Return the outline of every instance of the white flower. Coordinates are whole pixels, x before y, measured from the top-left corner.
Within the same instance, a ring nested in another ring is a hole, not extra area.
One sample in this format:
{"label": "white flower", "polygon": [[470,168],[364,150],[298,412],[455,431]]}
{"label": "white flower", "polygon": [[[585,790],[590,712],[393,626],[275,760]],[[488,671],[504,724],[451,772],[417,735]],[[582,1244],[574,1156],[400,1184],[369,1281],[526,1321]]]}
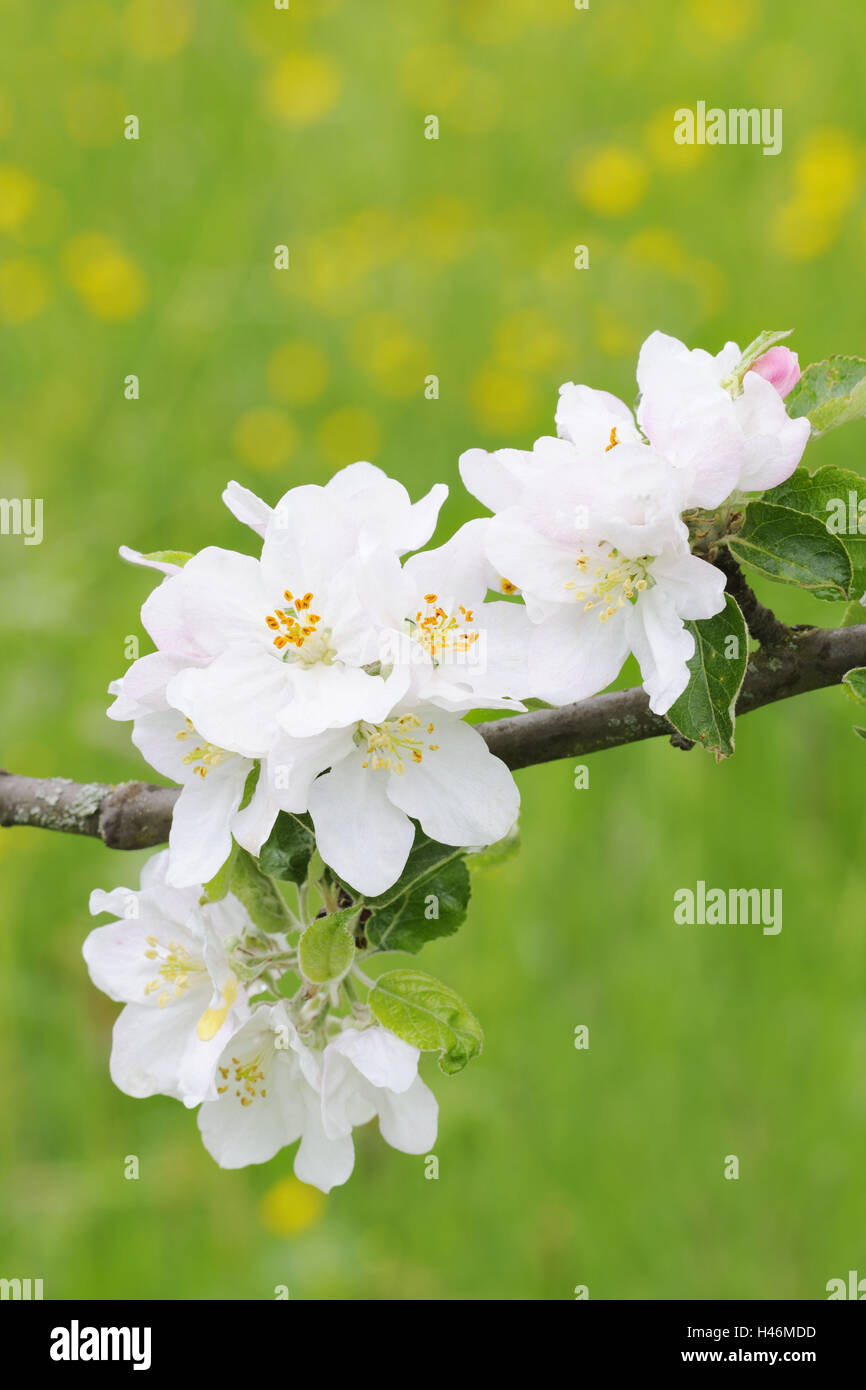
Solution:
{"label": "white flower", "polygon": [[382,1135],[391,1146],[410,1153],[426,1153],[436,1140],[438,1108],[435,1098],[417,1074],[419,1051],[377,1025],[365,1030],[347,1028],[328,1043],[322,1054],[303,1044],[283,1003],[259,1007],[227,1044],[218,1065],[217,1097],[202,1104],[197,1121],[206,1149],[224,1169],[267,1161],[284,1147],[301,1139],[294,1163],[296,1177],[327,1192],[347,1181],[354,1167],[353,1127],[378,1115]]}
{"label": "white flower", "polygon": [[[304,739],[280,738],[259,775],[273,799],[271,808],[311,813],[320,854],[338,875],[358,891],[371,897],[384,891],[400,877],[414,839],[413,817],[431,838],[450,845],[481,846],[500,840],[513,826],[519,807],[519,793],[507,766],[490,752],[481,734],[456,714],[431,705],[402,703],[378,721],[357,721],[351,726]],[[244,833],[257,834],[252,806],[238,816]]]}
{"label": "white flower", "polygon": [[[448,493],[446,484],[436,484],[424,498],[414,505],[402,484],[386,475],[381,469],[367,462],[357,462],[342,469],[323,487],[315,490],[324,493],[328,506],[340,509],[352,516],[360,539],[367,544],[381,545],[399,554],[418,549],[427,542],[435,529],[438,513]],[[282,525],[293,509],[300,489],[293,489],[273,508],[236,482],[229,482],[222,499],[233,515],[261,536]]]}
{"label": "white flower", "polygon": [[321,1057],[301,1042],[284,1003],[259,1006],[246,1023],[226,1042],[217,1067],[216,1096],[202,1104],[197,1120],[205,1147],[222,1168],[235,1168],[268,1161],[282,1148],[304,1137],[295,1161],[295,1172],[302,1181],[315,1182],[326,1190],[334,1183],[327,1181],[333,1171],[341,1183],[348,1153],[351,1172],[351,1139],[333,1148],[322,1132],[320,1091]]}
{"label": "white flower", "polygon": [[365,605],[381,627],[380,650],[383,669],[407,667],[416,699],[454,710],[501,707],[523,710],[518,697],[528,693],[527,647],[528,623],[522,605],[501,601],[485,602],[490,587],[498,582],[484,550],[489,520],[471,520],[441,547],[416,553],[401,566],[397,558],[383,553],[362,572]]}
{"label": "white flower", "polygon": [[243,907],[234,897],[202,907],[198,902],[201,889],[176,889],[167,882],[168,853],[162,852],[148,861],[142,871],[140,892],[119,887],[111,892],[95,890],[90,897],[90,913],[113,912],[118,920],[93,930],[83,944],[83,954],[94,984],[113,999],[126,1004],[114,1026],[110,1073],[118,1088],[135,1098],[164,1093],[179,1099],[188,1107],[196,1106],[211,1090],[217,1061],[225,1043],[248,1015],[247,996],[233,969],[226,946],[250,924]]}
{"label": "white flower", "polygon": [[499,481],[501,497],[517,497],[491,520],[487,550],[494,567],[521,590],[534,627],[529,643],[528,660],[532,693],[554,705],[580,700],[606,687],[617,675],[630,651],[638,658],[652,710],[663,714],[685,688],[695,639],[684,629],[684,620],[710,617],[724,607],[724,575],[689,551],[687,528],[679,518],[666,463],[624,431],[609,447],[604,468],[588,450],[570,458],[560,449],[546,450],[518,480],[509,460],[496,477],[497,458],[490,456],[482,486],[489,497]]}
{"label": "white flower", "polygon": [[[231,853],[233,832],[244,848],[257,855],[272,826],[274,817],[267,823],[267,791],[256,786],[251,799],[255,815],[240,823],[237,815],[254,761],[213,745],[201,738],[188,718],[171,708],[137,717],[131,739],[150,765],[163,775],[181,784],[182,790],[174,806],[169,841],[169,864],[166,881],[176,886],[199,885],[207,882],[216,874]],[[253,822],[260,827],[262,837],[252,840],[247,832]]]}
{"label": "white flower", "polygon": [[[418,1075],[419,1050],[382,1027],[375,1025],[366,1029],[346,1028],[329,1043],[324,1052],[321,1086],[321,1111],[324,1136],[332,1142],[338,1142],[350,1135],[353,1127],[378,1116],[380,1132],[389,1146],[410,1154],[428,1153],[435,1143],[437,1131],[438,1105],[432,1092]],[[344,1179],[352,1172],[350,1164]]]}
{"label": "white flower", "polygon": [[777,388],[757,371],[747,370],[740,385],[735,374],[742,355],[736,343],[730,342],[715,356],[699,349],[691,350],[674,338],[656,331],[642,345],[636,374],[641,396],[637,419],[650,441],[683,476],[684,507],[716,507],[734,491],[746,492],[770,488],[787,479],[799,463],[811,432],[807,418],[790,419]]}

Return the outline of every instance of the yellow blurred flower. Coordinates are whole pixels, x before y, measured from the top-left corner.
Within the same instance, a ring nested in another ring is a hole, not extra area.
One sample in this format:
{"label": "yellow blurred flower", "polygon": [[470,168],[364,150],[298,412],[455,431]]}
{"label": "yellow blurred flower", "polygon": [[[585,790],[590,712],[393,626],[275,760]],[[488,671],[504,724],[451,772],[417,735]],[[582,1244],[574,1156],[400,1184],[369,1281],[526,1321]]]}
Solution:
{"label": "yellow blurred flower", "polygon": [[833,245],[839,234],[839,219],[833,213],[829,213],[813,200],[801,197],[795,197],[778,209],[770,225],[770,233],[773,249],[781,256],[794,262],[807,261],[821,256]]}
{"label": "yellow blurred flower", "polygon": [[317,432],[318,449],[323,459],[337,468],[359,460],[372,461],[379,449],[381,441],[381,429],[377,418],[365,407],[342,407],[327,415],[322,421]]}
{"label": "yellow blurred flower", "polygon": [[349,351],[353,360],[372,377],[383,394],[395,398],[404,398],[423,390],[425,376],[431,369],[430,354],[418,338],[409,331],[399,318],[387,312],[374,312],[361,317],[349,330]]}
{"label": "yellow blurred flower", "polygon": [[264,1228],[273,1235],[282,1236],[296,1235],[314,1225],[321,1218],[327,1203],[326,1197],[319,1189],[301,1182],[293,1176],[289,1176],[275,1183],[262,1197],[260,1205],[260,1216]]}
{"label": "yellow blurred flower", "polygon": [[237,422],[233,436],[234,447],[238,455],[245,463],[259,471],[267,472],[276,469],[286,462],[297,449],[299,433],[290,418],[283,412],[275,408],[261,407],[246,412]]}
{"label": "yellow blurred flower", "polygon": [[87,147],[105,147],[122,139],[124,115],[128,113],[123,92],[114,84],[100,80],[89,80],[75,85],[66,92],[63,100],[65,125],[71,139]]}
{"label": "yellow blurred flower", "polygon": [[127,44],[137,56],[146,60],[165,60],[176,56],[187,44],[193,27],[194,13],[189,0],[129,0],[123,15],[124,32]]}
{"label": "yellow blurred flower", "polygon": [[679,145],[674,141],[674,115],[677,108],[672,105],[660,110],[652,117],[646,129],[646,142],[648,150],[654,160],[664,169],[675,171],[690,171],[706,158],[709,147],[701,144]]}
{"label": "yellow blurred flower", "polygon": [[794,169],[795,182],[803,201],[813,202],[827,214],[844,212],[850,205],[858,189],[862,163],[858,146],[852,136],[845,129],[826,127],[814,131],[806,137],[798,149]]}
{"label": "yellow blurred flower", "polygon": [[760,16],[760,0],[724,0],[724,4],[716,0],[687,0],[680,14],[679,31],[693,50],[705,55],[707,39],[719,44],[734,43],[747,36],[754,28]]}
{"label": "yellow blurred flower", "polygon": [[320,396],[327,382],[329,371],[328,359],[323,350],[314,343],[302,340],[291,340],[278,347],[270,357],[267,367],[267,379],[270,391],[277,399],[293,405],[309,403]]}
{"label": "yellow blurred flower", "polygon": [[522,371],[512,371],[492,363],[483,367],[476,375],[470,386],[469,399],[475,418],[484,429],[499,433],[522,428],[531,420],[537,404],[537,393]]}
{"label": "yellow blurred flower", "polygon": [[438,264],[450,264],[460,259],[470,249],[474,235],[475,211],[470,203],[454,195],[443,194],[427,199],[415,216],[412,244],[414,251],[421,259]]}
{"label": "yellow blurred flower", "polygon": [[623,146],[611,145],[602,148],[589,155],[581,154],[572,163],[572,180],[574,192],[581,202],[593,211],[605,216],[619,216],[630,212],[644,198],[649,180],[644,165],[633,151]]}
{"label": "yellow blurred flower", "polygon": [[529,308],[513,313],[503,320],[496,331],[495,346],[497,361],[504,367],[512,371],[544,372],[569,355],[570,345],[554,320],[540,310]]}
{"label": "yellow blurred flower", "polygon": [[99,234],[80,235],[67,243],[62,252],[63,265],[68,281],[80,296],[93,317],[107,321],[121,321],[131,318],[141,310],[147,298],[147,283],[144,274],[112,238]]}
{"label": "yellow blurred flower", "polygon": [[338,68],[327,55],[306,51],[294,51],[283,57],[272,70],[265,82],[265,97],[268,108],[274,116],[291,125],[304,126],[319,121],[333,109],[340,94],[341,78]]}
{"label": "yellow blurred flower", "polygon": [[42,266],[34,259],[27,257],[12,258],[0,266],[0,320],[8,324],[18,324],[26,322],[38,316],[46,306],[51,296],[50,283]]}
{"label": "yellow blurred flower", "polygon": [[27,220],[34,208],[40,187],[36,181],[26,170],[14,165],[1,165],[0,170],[0,229],[6,231],[15,229]]}

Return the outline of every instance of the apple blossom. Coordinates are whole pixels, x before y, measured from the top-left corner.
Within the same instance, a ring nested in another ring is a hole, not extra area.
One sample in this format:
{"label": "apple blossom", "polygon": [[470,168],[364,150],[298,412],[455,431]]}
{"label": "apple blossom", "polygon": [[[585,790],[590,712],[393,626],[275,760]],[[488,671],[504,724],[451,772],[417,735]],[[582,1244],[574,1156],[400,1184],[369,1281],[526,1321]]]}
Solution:
{"label": "apple blossom", "polygon": [[226,1041],[248,1015],[247,993],[236,972],[231,945],[250,925],[246,912],[235,898],[200,906],[201,887],[179,889],[168,883],[168,854],[162,851],[144,865],[139,892],[121,887],[110,892],[95,890],[90,897],[90,913],[112,912],[117,920],[90,931],[82,951],[94,984],[113,999],[126,1004],[114,1026],[110,1073],[118,1088],[136,1098],[166,1093],[190,1107],[197,1105],[211,1090],[217,1060]]}

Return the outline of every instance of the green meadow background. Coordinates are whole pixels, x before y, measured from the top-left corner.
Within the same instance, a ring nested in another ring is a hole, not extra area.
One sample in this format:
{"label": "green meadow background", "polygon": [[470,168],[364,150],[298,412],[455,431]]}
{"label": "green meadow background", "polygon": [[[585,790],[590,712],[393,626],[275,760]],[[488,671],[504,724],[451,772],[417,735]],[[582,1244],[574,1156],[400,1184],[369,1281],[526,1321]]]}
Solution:
{"label": "green meadow background", "polygon": [[[438,538],[481,509],[460,490],[456,458],[469,445],[526,447],[551,428],[558,384],[573,378],[634,398],[637,348],[657,326],[710,350],[768,328],[793,327],[801,361],[866,350],[862,273],[866,180],[861,1],[594,0],[581,12],[568,0],[294,0],[285,12],[265,0],[3,0],[0,4],[0,495],[44,498],[44,544],[0,537],[0,763],[22,773],[109,781],[148,776],[123,727],[104,718],[106,684],[123,670],[151,576],[119,562],[116,548],[254,547],[219,499],[231,477],[271,500],[358,458],[372,459],[420,494],[441,478],[452,486]],[[593,1299],[824,1298],[827,1279],[866,1269],[865,761],[854,705],[834,689],[754,714],[739,725],[736,757],[723,765],[659,741],[590,758],[590,788],[576,791],[571,762],[523,771],[522,853],[476,879],[469,921],[419,960],[465,995],[487,1029],[484,1055],[454,1079],[423,1063],[440,1099],[439,1180],[425,1180],[423,1159],[389,1151],[372,1125],[358,1133],[355,1176],[327,1198],[292,1178],[290,1150],[264,1166],[224,1174],[202,1150],[193,1116],[168,1098],[134,1101],[115,1090],[106,1071],[115,1007],[91,986],[80,955],[91,888],[135,883],[144,857],[37,830],[0,831],[0,1162],[0,1276],[43,1277],[46,1298],[268,1299],[283,1284],[295,1299],[570,1299],[583,1283]],[[672,112],[702,98],[709,105],[784,108],[784,149],[676,147]],[[784,930],[674,926],[673,892],[696,883],[784,889]],[[841,609],[774,585],[760,591],[788,620],[839,623]],[[860,467],[866,427],[856,424],[809,448],[808,462]],[[121,138],[127,115],[139,117],[140,140]],[[589,1051],[574,1050],[576,1025],[590,1027]],[[290,247],[290,269],[272,268],[278,244]],[[124,399],[127,375],[139,376],[140,399]],[[423,138],[428,115],[440,119],[439,141]],[[140,1158],[139,1181],[122,1176],[130,1154]],[[739,1181],[722,1177],[730,1154],[739,1156]],[[589,247],[590,269],[573,268],[579,244]],[[439,400],[423,395],[428,374],[440,378]]]}

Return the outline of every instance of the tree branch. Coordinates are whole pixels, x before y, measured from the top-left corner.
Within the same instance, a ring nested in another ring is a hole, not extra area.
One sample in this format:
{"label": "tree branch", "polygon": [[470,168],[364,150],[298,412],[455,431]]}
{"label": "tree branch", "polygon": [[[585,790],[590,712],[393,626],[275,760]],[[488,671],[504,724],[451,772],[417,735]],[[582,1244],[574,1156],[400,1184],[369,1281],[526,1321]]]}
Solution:
{"label": "tree branch", "polygon": [[[113,786],[96,783],[78,784],[61,778],[35,779],[0,771],[0,826],[27,825],[96,837],[113,849],[142,849],[166,842],[178,789],[132,781]],[[651,713],[645,693],[638,688],[603,694],[575,704],[477,724],[490,749],[513,770],[563,758],[582,757],[606,749],[676,732],[666,718]],[[786,643],[752,655],[737,705],[738,717],[774,702],[839,683],[850,668],[866,665],[866,624],[836,629],[802,628],[786,629]]]}

